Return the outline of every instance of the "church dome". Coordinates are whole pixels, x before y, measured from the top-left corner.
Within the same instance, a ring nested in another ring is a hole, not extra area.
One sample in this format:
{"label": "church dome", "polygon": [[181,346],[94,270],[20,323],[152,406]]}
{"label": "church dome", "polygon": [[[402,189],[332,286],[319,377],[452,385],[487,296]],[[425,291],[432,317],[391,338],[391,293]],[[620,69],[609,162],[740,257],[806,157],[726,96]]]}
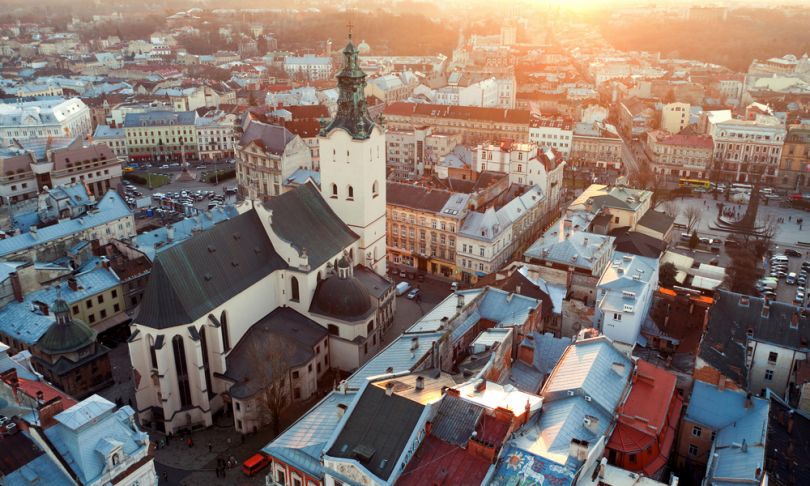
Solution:
{"label": "church dome", "polygon": [[348,321],[358,320],[369,316],[373,310],[371,298],[367,289],[358,279],[353,276],[351,266],[343,256],[337,264],[337,273],[320,282],[316,289],[313,299],[311,310],[319,314],[325,315]]}
{"label": "church dome", "polygon": [[58,297],[54,304],[53,311],[56,316],[56,321],[37,343],[41,351],[47,354],[52,355],[64,354],[77,351],[95,342],[96,333],[82,321],[71,319],[68,304],[63,300]]}
{"label": "church dome", "polygon": [[369,53],[371,49],[369,45],[363,40],[359,45],[358,43],[357,49],[358,53],[362,55],[367,54]]}

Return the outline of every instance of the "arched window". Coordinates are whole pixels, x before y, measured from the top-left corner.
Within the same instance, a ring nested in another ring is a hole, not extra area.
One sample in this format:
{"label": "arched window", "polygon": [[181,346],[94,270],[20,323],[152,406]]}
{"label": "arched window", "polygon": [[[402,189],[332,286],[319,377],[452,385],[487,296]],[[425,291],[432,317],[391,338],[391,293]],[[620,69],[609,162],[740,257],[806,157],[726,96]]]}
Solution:
{"label": "arched window", "polygon": [[117,453],[112,455],[112,464],[113,466],[117,466],[119,464],[120,460],[118,455]]}
{"label": "arched window", "polygon": [[374,329],[374,322],[372,319],[367,325],[367,334],[370,334]]}
{"label": "arched window", "polygon": [[297,302],[299,301],[299,288],[298,279],[294,276],[293,276],[290,281],[291,289],[291,300]]}
{"label": "arched window", "polygon": [[338,195],[338,190],[337,185],[333,183],[331,186],[331,190],[332,196],[330,197],[336,198]]}
{"label": "arched window", "polygon": [[230,344],[228,327],[227,316],[226,311],[222,311],[220,319],[221,333],[222,334],[223,348],[226,352],[230,350]]}
{"label": "arched window", "polygon": [[322,280],[322,276],[320,271],[318,271],[316,277],[316,281],[318,284]]}
{"label": "arched window", "polygon": [[187,369],[187,364],[184,347],[184,343],[183,339],[180,335],[176,335],[172,341],[174,354],[174,358],[178,384],[178,388],[181,405],[183,408],[191,406],[191,401],[190,388]]}
{"label": "arched window", "polygon": [[150,352],[151,366],[152,368],[157,369],[158,367],[157,363],[157,359],[155,345],[155,337],[150,335],[148,339],[148,343]]}
{"label": "arched window", "polygon": [[379,194],[379,185],[378,181],[375,180],[372,185],[372,195],[373,197],[377,197]]}
{"label": "arched window", "polygon": [[347,189],[348,193],[347,199],[352,200],[353,200],[354,197],[353,188],[350,184]]}
{"label": "arched window", "polygon": [[213,397],[214,393],[213,393],[211,380],[210,373],[210,368],[208,351],[206,331],[206,325],[201,325],[199,331],[200,337],[204,371],[206,383],[206,388],[208,392],[209,398]]}

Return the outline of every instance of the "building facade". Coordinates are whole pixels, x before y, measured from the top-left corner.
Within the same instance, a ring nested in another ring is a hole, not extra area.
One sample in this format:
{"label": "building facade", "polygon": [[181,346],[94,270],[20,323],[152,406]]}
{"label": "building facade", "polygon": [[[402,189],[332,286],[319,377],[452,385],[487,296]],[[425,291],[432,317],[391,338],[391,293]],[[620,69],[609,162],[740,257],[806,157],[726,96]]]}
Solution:
{"label": "building facade", "polygon": [[645,148],[655,174],[662,177],[667,181],[677,182],[679,178],[704,179],[709,177],[712,166],[713,142],[711,137],[706,135],[698,135],[672,134],[661,131],[652,131],[647,134],[647,140]]}
{"label": "building facade", "polygon": [[807,191],[810,187],[810,125],[791,125],[788,130],[780,162],[778,184],[780,187],[787,188],[800,192]]}
{"label": "building facade", "polygon": [[538,145],[545,146],[552,148],[560,153],[567,159],[570,155],[572,150],[573,140],[573,125],[572,120],[564,117],[542,117],[532,121],[529,128],[529,141]]}
{"label": "building facade", "polygon": [[779,180],[779,169],[786,132],[785,127],[775,118],[755,120],[727,120],[711,125],[710,132],[714,141],[713,168],[719,180],[744,183],[753,181],[757,172],[762,173],[762,182],[770,186]]}
{"label": "building facade", "polygon": [[127,113],[123,125],[126,138],[128,155],[131,162],[147,162],[155,164],[166,162],[180,162],[192,160],[199,158],[196,124],[196,112],[149,111],[140,113]]}
{"label": "building facade", "polygon": [[78,98],[65,99],[60,97],[37,97],[30,99],[0,101],[0,144],[9,145],[14,140],[23,140],[33,138],[44,139],[50,137],[83,137],[90,134],[92,129],[92,123],[90,110],[85,103]]}
{"label": "building facade", "polygon": [[432,127],[416,127],[411,130],[403,130],[389,129],[385,131],[387,164],[396,172],[396,179],[414,178],[425,174],[425,170],[432,170],[433,166],[444,156],[451,152],[461,142],[462,138],[460,134],[452,134],[434,133]]}

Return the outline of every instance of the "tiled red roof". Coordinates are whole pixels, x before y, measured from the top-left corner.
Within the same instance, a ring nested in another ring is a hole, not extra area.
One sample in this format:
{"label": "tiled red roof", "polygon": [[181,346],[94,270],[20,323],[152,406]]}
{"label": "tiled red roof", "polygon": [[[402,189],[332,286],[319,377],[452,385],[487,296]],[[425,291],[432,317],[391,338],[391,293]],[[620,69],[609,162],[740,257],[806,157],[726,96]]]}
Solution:
{"label": "tiled red roof", "polygon": [[485,477],[490,465],[489,461],[474,455],[466,450],[429,435],[425,438],[420,447],[397,482],[398,485],[409,485],[418,486],[439,484],[479,486]]}
{"label": "tiled red roof", "polygon": [[572,130],[572,120],[569,118],[558,116],[554,117],[542,117],[534,119],[531,123],[530,126],[534,128],[539,127],[547,127],[558,128],[564,130]]}
{"label": "tiled red roof", "polygon": [[320,124],[317,120],[309,119],[302,120],[295,120],[283,123],[284,125],[290,132],[303,138],[311,138],[317,136],[320,130]]}
{"label": "tiled red roof", "polygon": [[395,102],[385,108],[384,115],[389,116],[417,116],[467,120],[477,120],[523,124],[528,124],[531,120],[531,113],[527,110],[505,109],[429,104],[402,102]]}
{"label": "tiled red roof", "polygon": [[672,134],[658,140],[658,143],[665,145],[702,148],[711,150],[713,147],[713,141],[711,136],[706,135],[688,134],[681,133],[677,134]]}
{"label": "tiled red roof", "polygon": [[57,389],[42,381],[33,381],[18,377],[19,389],[21,390],[27,395],[33,398],[37,398],[37,392],[43,392],[43,401],[48,402],[58,397],[60,397],[65,410],[73,406],[77,403],[74,399]]}

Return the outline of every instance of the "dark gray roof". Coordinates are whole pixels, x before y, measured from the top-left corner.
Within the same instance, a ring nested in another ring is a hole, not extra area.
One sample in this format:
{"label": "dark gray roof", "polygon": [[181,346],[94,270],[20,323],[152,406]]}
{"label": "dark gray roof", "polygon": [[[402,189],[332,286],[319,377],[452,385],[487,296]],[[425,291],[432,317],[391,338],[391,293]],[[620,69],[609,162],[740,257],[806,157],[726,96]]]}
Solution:
{"label": "dark gray roof", "polygon": [[363,319],[371,315],[375,310],[368,291],[361,281],[353,276],[344,278],[337,275],[331,275],[326,279],[319,282],[316,288],[309,311],[318,314],[341,319],[347,321],[353,321]]}
{"label": "dark gray roof", "polygon": [[251,326],[240,341],[227,356],[225,376],[236,383],[228,390],[234,398],[246,398],[256,393],[265,381],[256,378],[258,365],[262,365],[267,368],[263,373],[271,380],[274,372],[272,359],[258,360],[256,354],[263,352],[277,354],[283,349],[287,354],[283,359],[274,362],[293,368],[303,366],[315,357],[314,347],[328,336],[327,329],[289,307],[279,307]]}
{"label": "dark gray roof", "polygon": [[240,145],[243,147],[255,141],[267,152],[277,155],[282,155],[288,143],[294,139],[296,136],[284,127],[255,121],[251,121],[240,140]]}
{"label": "dark gray roof", "polygon": [[277,269],[287,268],[286,264],[274,249],[255,211],[251,210],[236,217],[222,222],[210,229],[159,253],[155,260],[144,295],[140,310],[135,322],[152,328],[161,329],[190,323],[204,315]]}
{"label": "dark gray roof", "polygon": [[650,209],[641,217],[637,224],[664,234],[671,228],[675,219],[664,213]]}
{"label": "dark gray roof", "polygon": [[[746,361],[747,333],[751,332],[753,339],[791,349],[802,349],[810,351],[810,313],[801,313],[801,308],[782,302],[771,302],[767,315],[763,316],[764,299],[740,294],[724,290],[719,290],[709,315],[708,328],[700,346],[700,358],[742,386],[747,385]],[[740,298],[747,298],[747,306]],[[795,326],[791,325],[795,318]]]}
{"label": "dark gray roof", "polygon": [[310,267],[316,268],[351,245],[358,237],[332,210],[320,194],[317,188],[312,183],[306,183],[293,190],[271,199],[264,203],[265,208],[273,210],[272,225],[273,231],[280,237],[298,249],[307,251]]}
{"label": "dark gray roof", "polygon": [[462,447],[466,447],[484,410],[480,406],[451,395],[445,395],[433,420],[431,430],[432,435],[446,442]]}
{"label": "dark gray roof", "polygon": [[393,283],[385,277],[364,266],[358,265],[354,269],[354,276],[365,286],[369,293],[369,294],[378,299],[380,299],[393,285]]}
{"label": "dark gray roof", "polygon": [[165,111],[151,111],[140,113],[127,113],[124,122],[124,128],[177,125],[195,125],[196,112],[192,111],[179,112]]}
{"label": "dark gray roof", "polygon": [[438,212],[443,208],[452,195],[452,193],[448,191],[437,189],[430,189],[423,187],[413,185],[388,182],[386,190],[387,203],[390,205],[401,206],[425,211]]}
{"label": "dark gray roof", "polygon": [[804,411],[791,408],[780,399],[772,394],[770,404],[767,434],[766,463],[769,485],[782,486],[791,486],[801,484],[810,476],[810,464],[807,460],[810,455],[810,417]]}
{"label": "dark gray roof", "polygon": [[387,396],[385,390],[373,384],[369,384],[358,399],[351,413],[327,454],[332,457],[356,459],[373,474],[384,480],[388,480],[399,458],[406,447],[424,409],[424,405],[395,394]]}
{"label": "dark gray roof", "polygon": [[609,233],[617,239],[614,242],[614,250],[641,256],[653,258],[659,258],[664,250],[664,245],[663,241],[642,233],[631,231],[627,231],[625,227]]}

